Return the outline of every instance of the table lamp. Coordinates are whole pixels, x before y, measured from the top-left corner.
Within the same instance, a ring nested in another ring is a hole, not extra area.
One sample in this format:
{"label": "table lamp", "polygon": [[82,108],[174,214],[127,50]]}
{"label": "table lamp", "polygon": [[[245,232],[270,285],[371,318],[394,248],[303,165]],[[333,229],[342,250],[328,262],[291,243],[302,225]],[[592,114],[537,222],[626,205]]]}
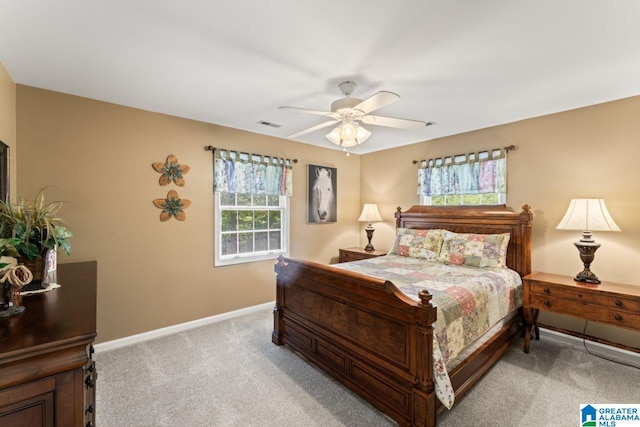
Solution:
{"label": "table lamp", "polygon": [[365,229],[367,235],[368,241],[365,251],[374,251],[374,247],[371,243],[372,236],[375,229],[372,226],[371,222],[378,222],[383,221],[376,204],[364,204],[363,209],[358,221],[363,222],[369,223]]}
{"label": "table lamp", "polygon": [[563,218],[555,229],[562,230],[582,230],[583,235],[580,241],[574,243],[580,253],[580,257],[584,265],[583,271],[577,274],[573,280],[595,284],[599,284],[600,281],[594,273],[590,270],[590,266],[594,259],[595,252],[601,245],[593,240],[591,231],[621,231],[610,215],[606,207],[603,199],[572,199],[568,208]]}

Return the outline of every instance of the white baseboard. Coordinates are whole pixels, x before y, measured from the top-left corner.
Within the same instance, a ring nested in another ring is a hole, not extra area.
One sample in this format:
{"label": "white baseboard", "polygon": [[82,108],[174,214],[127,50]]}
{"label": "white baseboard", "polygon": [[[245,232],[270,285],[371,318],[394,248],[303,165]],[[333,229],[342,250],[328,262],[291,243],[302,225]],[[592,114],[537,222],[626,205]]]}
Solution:
{"label": "white baseboard", "polygon": [[[616,347],[603,344],[598,342],[586,340],[587,347],[591,353],[640,368],[640,354]],[[549,337],[569,344],[584,351],[583,339],[578,337],[550,330],[544,328],[540,328],[540,338]]]}
{"label": "white baseboard", "polygon": [[184,331],[206,325],[215,323],[232,318],[274,307],[275,301],[237,310],[192,321],[166,327],[134,335],[93,345],[95,352],[98,353],[123,347],[160,337]]}

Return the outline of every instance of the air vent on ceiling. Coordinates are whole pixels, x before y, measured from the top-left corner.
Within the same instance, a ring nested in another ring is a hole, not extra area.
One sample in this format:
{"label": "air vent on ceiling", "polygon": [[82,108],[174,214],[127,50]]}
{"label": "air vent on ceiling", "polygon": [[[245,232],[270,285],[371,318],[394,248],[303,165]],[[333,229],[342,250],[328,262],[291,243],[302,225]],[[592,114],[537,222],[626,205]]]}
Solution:
{"label": "air vent on ceiling", "polygon": [[257,122],[258,124],[275,128],[280,128],[281,126],[280,124],[269,122],[262,120],[261,120]]}

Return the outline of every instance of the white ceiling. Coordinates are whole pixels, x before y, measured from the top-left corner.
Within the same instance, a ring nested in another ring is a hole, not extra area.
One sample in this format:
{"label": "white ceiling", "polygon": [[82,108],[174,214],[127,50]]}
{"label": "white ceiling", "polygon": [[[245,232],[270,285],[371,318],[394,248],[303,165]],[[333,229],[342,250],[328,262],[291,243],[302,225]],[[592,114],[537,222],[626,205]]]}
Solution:
{"label": "white ceiling", "polygon": [[[365,153],[640,94],[640,0],[438,0],[224,0],[0,0],[0,59],[16,83],[38,87],[283,138],[325,120],[321,117],[277,110],[286,105],[327,111],[333,101],[341,96],[336,84],[349,78],[358,84],[353,96],[363,99],[382,89],[400,94],[400,101],[374,112],[379,115],[438,122],[436,126],[414,131],[368,126],[374,135],[351,152]],[[297,139],[302,142],[336,149],[324,136],[330,127]],[[281,124],[279,129],[256,124],[260,120]]]}

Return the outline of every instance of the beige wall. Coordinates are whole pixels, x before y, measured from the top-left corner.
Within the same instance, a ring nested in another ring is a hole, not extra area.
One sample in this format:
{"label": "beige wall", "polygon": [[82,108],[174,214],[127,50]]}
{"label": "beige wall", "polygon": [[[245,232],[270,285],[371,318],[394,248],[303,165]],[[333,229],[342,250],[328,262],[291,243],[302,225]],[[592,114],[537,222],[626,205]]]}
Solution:
{"label": "beige wall", "polygon": [[[386,223],[376,225],[374,244],[377,249],[389,248],[393,242],[393,214],[397,205],[405,209],[419,202],[416,194],[417,168],[411,161],[441,156],[471,152],[515,144],[519,149],[509,154],[507,205],[518,212],[525,203],[531,205],[534,212],[532,244],[533,270],[573,275],[583,269],[574,243],[582,233],[555,230],[566,209],[571,198],[592,197],[604,198],[611,215],[623,231],[619,233],[594,232],[594,238],[603,245],[596,254],[592,269],[601,279],[640,285],[640,276],[637,266],[640,261],[640,221],[636,218],[640,208],[640,96],[618,101],[517,122],[361,156],[361,199],[363,203],[378,203]],[[591,323],[587,331],[629,345],[637,345],[640,335]],[[581,331],[585,322],[556,316],[541,315],[542,320]],[[361,244],[367,240],[362,232]]]}
{"label": "beige wall", "polygon": [[[326,263],[336,261],[338,248],[358,243],[360,202],[357,196],[360,191],[360,156],[346,156],[342,152],[96,101],[30,87],[17,85],[17,125],[20,148],[18,183],[19,194],[31,197],[42,186],[55,186],[49,198],[58,197],[68,201],[62,212],[74,234],[71,260],[98,259],[98,342],[105,341],[275,300],[275,278],[271,261],[213,268],[213,235],[212,154],[204,149],[205,145],[299,159],[294,168],[294,195],[291,200],[291,255]],[[306,167],[308,163],[337,167],[338,173],[338,222],[334,224],[306,225]],[[153,199],[164,197],[170,189],[176,189],[181,197],[191,200],[184,223],[176,220],[160,223],[158,210],[152,203]],[[179,161],[190,166],[184,187],[158,185],[159,174],[152,169],[151,163],[165,160],[168,154],[175,154]]]}
{"label": "beige wall", "polygon": [[9,167],[10,174],[9,178],[10,182],[10,194],[15,194],[16,184],[16,160],[17,156],[16,141],[16,86],[13,80],[4,67],[0,62],[0,140],[9,146],[9,158],[10,162]]}
{"label": "beige wall", "polygon": [[[211,154],[202,148],[206,145],[297,158],[291,212],[291,256],[334,263],[338,248],[367,243],[362,225],[356,221],[363,203],[378,203],[386,222],[377,225],[373,242],[377,249],[387,249],[393,243],[393,214],[397,205],[405,209],[419,202],[415,192],[417,167],[410,161],[515,144],[519,149],[509,154],[508,205],[517,211],[527,202],[534,209],[533,270],[573,275],[582,268],[573,243],[580,233],[554,230],[572,197],[603,197],[622,233],[596,233],[595,238],[602,244],[592,268],[602,279],[640,285],[635,266],[640,253],[640,223],[633,217],[639,206],[640,172],[636,165],[640,152],[640,96],[619,101],[513,123],[362,156],[345,157],[342,152],[19,85],[17,89],[17,130],[20,140],[18,193],[29,196],[45,185],[54,185],[50,195],[70,201],[63,211],[75,234],[72,260],[95,259],[99,260],[98,329],[100,342],[274,300],[274,279],[271,261],[218,268],[213,267],[213,211]],[[339,223],[309,226],[305,221],[307,163],[338,167]],[[170,152],[191,168],[183,188],[160,187],[150,163],[164,160]],[[186,221],[161,223],[151,200],[165,196],[170,188],[191,201]],[[588,332],[629,345],[637,344],[638,334],[590,323]],[[0,108],[15,116],[16,85],[0,71]],[[582,331],[582,321],[543,314],[544,321]],[[9,121],[0,123],[2,138],[15,141],[16,130]]]}

